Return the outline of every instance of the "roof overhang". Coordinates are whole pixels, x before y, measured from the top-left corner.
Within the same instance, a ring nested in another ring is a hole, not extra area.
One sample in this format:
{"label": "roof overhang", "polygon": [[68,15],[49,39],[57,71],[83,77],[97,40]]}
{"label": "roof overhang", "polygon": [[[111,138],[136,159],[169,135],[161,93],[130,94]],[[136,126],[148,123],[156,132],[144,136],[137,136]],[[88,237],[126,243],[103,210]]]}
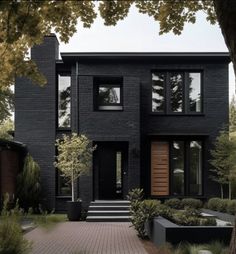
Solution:
{"label": "roof overhang", "polygon": [[220,62],[229,63],[230,61],[229,53],[225,52],[158,52],[102,52],[70,52],[66,53],[61,53],[61,58],[64,63],[71,62],[89,61],[92,60],[96,61],[107,60],[115,60],[144,61],[184,61],[203,61]]}

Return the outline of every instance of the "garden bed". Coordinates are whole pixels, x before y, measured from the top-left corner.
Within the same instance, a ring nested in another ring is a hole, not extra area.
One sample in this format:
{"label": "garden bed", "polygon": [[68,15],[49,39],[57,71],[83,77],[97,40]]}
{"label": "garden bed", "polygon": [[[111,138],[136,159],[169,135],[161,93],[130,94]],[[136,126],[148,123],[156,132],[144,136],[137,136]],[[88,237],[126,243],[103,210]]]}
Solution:
{"label": "garden bed", "polygon": [[220,219],[231,223],[232,224],[236,223],[235,222],[235,216],[230,214],[217,211],[215,211],[208,209],[202,209],[201,208],[202,212],[210,214]]}
{"label": "garden bed", "polygon": [[232,232],[233,226],[180,226],[160,216],[155,218],[149,222],[145,224],[147,234],[151,240],[156,246],[160,246],[168,242],[173,244],[177,244],[181,242],[198,243],[208,243],[212,241],[218,241],[226,243],[224,244],[229,244]]}

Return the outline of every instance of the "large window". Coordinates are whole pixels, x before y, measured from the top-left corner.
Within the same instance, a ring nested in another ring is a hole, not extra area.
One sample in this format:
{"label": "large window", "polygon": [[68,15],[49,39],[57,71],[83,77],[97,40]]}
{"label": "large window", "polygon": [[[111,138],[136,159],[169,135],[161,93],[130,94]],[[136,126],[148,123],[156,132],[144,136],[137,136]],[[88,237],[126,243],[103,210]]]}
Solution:
{"label": "large window", "polygon": [[71,77],[68,75],[59,74],[58,77],[58,127],[61,128],[70,128],[71,126]]}
{"label": "large window", "polygon": [[122,89],[123,85],[122,82],[122,78],[102,77],[98,77],[94,78],[94,98],[95,110],[122,110],[123,108],[123,104]]}
{"label": "large window", "polygon": [[70,182],[66,178],[62,176],[60,171],[57,168],[57,195],[60,196],[71,196],[71,186]]}
{"label": "large window", "polygon": [[201,72],[193,72],[175,71],[171,72],[161,71],[156,71],[152,73],[152,112],[160,113],[173,114],[180,114],[178,113],[187,114],[194,114],[202,112],[202,103]]}
{"label": "large window", "polygon": [[[195,196],[202,195],[202,140],[173,140],[171,141],[158,141],[152,142],[151,157],[151,172],[152,170],[151,179],[151,185],[152,195],[164,196],[168,195],[181,196]],[[169,190],[165,189],[168,188]]]}

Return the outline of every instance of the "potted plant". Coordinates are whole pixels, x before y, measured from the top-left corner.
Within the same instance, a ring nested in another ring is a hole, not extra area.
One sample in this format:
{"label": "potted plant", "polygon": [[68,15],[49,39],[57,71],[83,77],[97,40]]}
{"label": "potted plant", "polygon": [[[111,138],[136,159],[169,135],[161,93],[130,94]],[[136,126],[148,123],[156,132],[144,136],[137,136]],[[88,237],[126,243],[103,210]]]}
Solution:
{"label": "potted plant", "polygon": [[81,202],[83,201],[77,199],[77,193],[75,190],[76,186],[76,180],[82,175],[88,173],[92,163],[92,154],[95,149],[96,148],[92,146],[92,142],[84,135],[79,135],[73,132],[72,135],[63,135],[61,139],[56,139],[56,146],[58,150],[58,155],[56,156],[56,160],[53,165],[60,170],[62,176],[66,178],[71,185],[71,194],[72,200],[68,202],[68,219],[71,221],[75,221],[80,219],[81,215]]}

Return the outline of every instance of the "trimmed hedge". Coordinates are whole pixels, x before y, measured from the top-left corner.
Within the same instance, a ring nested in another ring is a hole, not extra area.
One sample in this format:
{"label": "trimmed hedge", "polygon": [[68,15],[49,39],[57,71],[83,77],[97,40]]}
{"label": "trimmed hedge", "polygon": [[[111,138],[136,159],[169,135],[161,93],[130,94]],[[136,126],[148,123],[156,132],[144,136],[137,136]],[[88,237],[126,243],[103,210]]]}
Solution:
{"label": "trimmed hedge", "polygon": [[192,198],[185,198],[181,200],[177,198],[172,198],[167,200],[163,203],[173,209],[185,209],[183,208],[187,207],[195,209],[199,209],[203,207],[203,204],[201,200]]}
{"label": "trimmed hedge", "polygon": [[182,206],[184,207],[188,207],[196,209],[199,209],[203,207],[203,204],[201,200],[192,198],[186,198],[181,201],[182,202]]}
{"label": "trimmed hedge", "polygon": [[236,212],[236,200],[223,199],[219,198],[212,198],[208,200],[207,204],[207,208],[212,210],[220,212],[227,213],[234,215]]}

